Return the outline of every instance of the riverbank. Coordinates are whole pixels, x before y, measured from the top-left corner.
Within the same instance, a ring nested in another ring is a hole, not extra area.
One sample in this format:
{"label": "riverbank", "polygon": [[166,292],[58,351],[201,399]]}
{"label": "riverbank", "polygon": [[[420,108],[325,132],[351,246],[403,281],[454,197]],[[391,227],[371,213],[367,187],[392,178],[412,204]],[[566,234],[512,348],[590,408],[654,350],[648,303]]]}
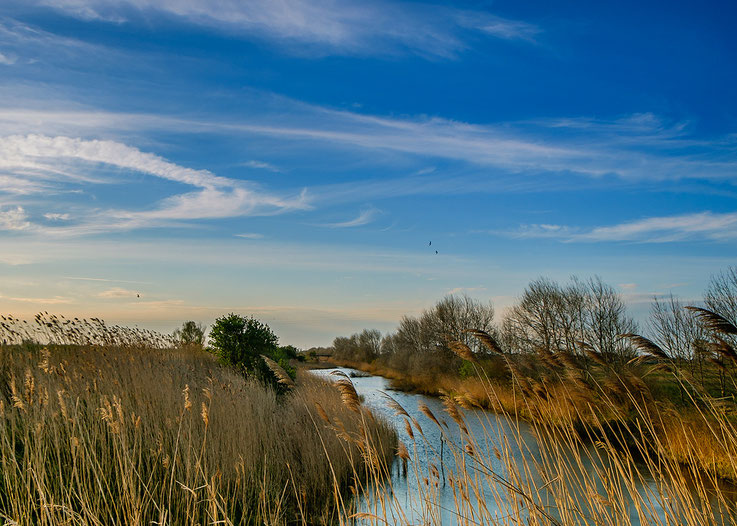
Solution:
{"label": "riverbank", "polygon": [[737,415],[728,401],[716,399],[703,395],[698,399],[688,392],[680,404],[658,392],[660,380],[654,374],[649,378],[625,372],[608,376],[601,375],[592,382],[583,383],[584,378],[568,375],[568,382],[539,383],[529,377],[510,377],[509,381],[492,381],[477,368],[477,374],[463,378],[456,375],[408,375],[380,364],[337,359],[333,361],[340,366],[352,368],[389,379],[392,389],[432,396],[448,397],[460,405],[488,410],[533,423],[571,431],[595,443],[605,437],[620,450],[627,450],[637,456],[652,455],[676,462],[697,477],[705,476],[733,485],[737,483]]}
{"label": "riverbank", "polygon": [[[366,497],[359,509],[369,514],[388,518],[391,510],[404,518],[396,524],[455,524],[454,517],[475,518],[477,522],[510,525],[516,521],[497,520],[500,516],[513,518],[521,523],[594,525],[599,524],[635,524],[644,525],[681,524],[694,526],[731,524],[737,517],[734,488],[703,476],[696,478],[676,462],[654,455],[644,456],[630,450],[618,450],[611,435],[598,440],[535,423],[527,423],[508,414],[457,407],[452,397],[437,397],[393,390],[388,379],[373,375],[354,374],[351,369],[342,368],[341,372],[350,377],[364,404],[384,413],[394,424],[409,455],[405,456],[409,466],[393,473],[390,490],[387,495]],[[333,376],[326,370],[314,374]],[[457,524],[474,523],[464,519]]]}

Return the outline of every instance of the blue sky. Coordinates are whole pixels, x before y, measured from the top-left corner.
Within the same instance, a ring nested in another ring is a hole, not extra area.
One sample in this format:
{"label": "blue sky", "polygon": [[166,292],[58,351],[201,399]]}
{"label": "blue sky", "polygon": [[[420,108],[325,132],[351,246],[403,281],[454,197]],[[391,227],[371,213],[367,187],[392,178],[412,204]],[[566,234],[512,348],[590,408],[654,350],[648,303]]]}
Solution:
{"label": "blue sky", "polygon": [[621,291],[637,317],[645,314],[653,295],[671,293],[697,301],[711,275],[737,262],[737,44],[735,3],[617,2],[453,2],[112,0],[3,1],[0,14],[0,310],[23,317],[44,310],[169,331],[188,318],[208,323],[229,311],[255,315],[273,326],[283,342],[308,347],[369,326],[389,331],[403,314],[415,314],[450,292],[463,292],[494,303],[501,314],[535,277],[600,276]]}

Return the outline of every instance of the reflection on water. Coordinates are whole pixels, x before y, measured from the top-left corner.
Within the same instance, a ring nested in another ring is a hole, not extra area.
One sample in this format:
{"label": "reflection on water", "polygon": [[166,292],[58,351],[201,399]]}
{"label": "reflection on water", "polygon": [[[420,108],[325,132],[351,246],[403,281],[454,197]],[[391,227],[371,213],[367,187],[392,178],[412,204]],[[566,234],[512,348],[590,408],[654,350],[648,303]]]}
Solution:
{"label": "reflection on water", "polygon": [[[518,516],[525,516],[524,507],[533,505],[509,486],[538,488],[534,504],[564,524],[569,518],[559,515],[551,493],[562,480],[544,479],[542,474],[557,469],[545,463],[551,458],[541,454],[540,445],[531,426],[488,411],[461,409],[470,435],[476,439],[474,447],[479,449],[484,459],[483,466],[477,463],[474,456],[463,453],[468,441],[459,427],[445,411],[441,399],[422,395],[390,390],[389,381],[382,377],[359,374],[352,369],[340,368],[311,371],[317,375],[330,379],[333,371],[339,370],[351,375],[356,390],[368,407],[393,423],[402,442],[407,445],[411,459],[405,476],[400,461],[393,464],[391,481],[385,485],[388,495],[377,499],[375,490],[366,492],[358,506],[359,511],[375,514],[393,523],[414,524],[429,520],[432,524],[488,523],[490,519],[504,523],[513,523],[509,515],[511,508],[516,508]],[[593,481],[595,486],[567,484],[565,491],[580,512],[576,522],[580,523],[581,516],[594,518],[586,522],[593,524],[607,517],[606,508],[626,506],[610,517],[629,517],[629,524],[654,523],[668,523],[664,520],[664,507],[670,507],[670,516],[677,516],[668,497],[671,493],[663,489],[664,481],[638,475],[628,479],[636,481],[634,486],[628,486],[621,480],[601,480],[608,477],[601,464],[609,462],[609,458],[592,444],[577,451],[561,451],[580,474],[578,479]],[[387,404],[387,399],[383,393],[388,393],[421,425],[425,440],[412,440],[405,428],[404,417],[398,416]],[[452,480],[461,474],[472,479],[470,486],[477,488],[479,496],[465,499]],[[597,515],[583,508],[591,500],[591,495],[604,501]],[[418,408],[423,402],[443,427],[443,431]],[[635,504],[629,495],[640,494],[648,504],[644,509],[641,503]],[[620,495],[617,503],[606,502],[604,495]],[[567,480],[578,480],[576,476],[567,475]],[[459,510],[464,520],[458,520]]]}

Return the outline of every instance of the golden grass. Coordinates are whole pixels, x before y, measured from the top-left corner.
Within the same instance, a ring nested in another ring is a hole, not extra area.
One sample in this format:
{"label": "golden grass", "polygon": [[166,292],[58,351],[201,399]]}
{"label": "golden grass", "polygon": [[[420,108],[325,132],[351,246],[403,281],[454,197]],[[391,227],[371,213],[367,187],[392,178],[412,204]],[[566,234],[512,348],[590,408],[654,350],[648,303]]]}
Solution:
{"label": "golden grass", "polygon": [[[138,344],[135,337],[124,347],[111,345],[2,346],[0,360],[0,516],[7,525],[196,524],[447,524],[544,525],[724,525],[737,523],[737,509],[729,490],[717,480],[737,472],[737,437],[733,400],[711,398],[672,367],[649,376],[638,362],[613,372],[578,370],[560,364],[557,377],[529,377],[518,365],[508,364],[512,381],[490,380],[479,365],[473,364],[475,374],[462,380],[453,376],[409,377],[373,364],[351,364],[430,394],[443,394],[452,432],[438,413],[421,404],[416,418],[391,398],[388,404],[403,421],[410,441],[400,444],[387,424],[365,409],[349,378],[342,376],[333,386],[301,374],[294,390],[283,396],[220,366],[211,355],[190,349],[166,350]],[[667,403],[655,396],[649,383],[655,375],[673,375],[686,394],[686,404]],[[395,451],[407,476],[415,479],[414,490],[402,499],[394,498],[390,474]],[[497,425],[491,412],[481,418],[482,432],[469,424],[464,408],[489,407],[507,416],[506,425]],[[453,506],[441,500],[439,488],[446,484],[453,490]],[[440,447],[426,437],[428,426],[435,426],[441,436]],[[424,469],[414,461],[422,449],[431,455]],[[519,425],[521,418],[529,421],[534,441]],[[349,500],[350,491],[361,498]]]}
{"label": "golden grass", "polygon": [[[601,434],[611,434],[613,428],[631,427],[629,433],[612,441],[618,448],[627,447],[656,448],[658,455],[710,476],[737,482],[737,405],[732,398],[718,399],[708,395],[687,380],[678,370],[666,371],[655,378],[651,369],[636,363],[619,371],[585,376],[584,370],[569,370],[555,381],[540,381],[527,377],[512,365],[510,381],[489,380],[476,365],[478,374],[464,378],[451,374],[428,376],[408,375],[375,363],[343,361],[339,364],[389,378],[393,388],[435,396],[448,395],[461,404],[490,410],[544,426],[569,427],[580,433],[584,428],[598,438]],[[652,393],[643,378],[657,387],[660,383],[682,384],[682,390],[689,393],[684,403],[677,405]]]}
{"label": "golden grass", "polygon": [[[443,444],[454,459],[439,473],[432,461],[425,472],[414,470],[418,490],[408,496],[408,503],[389,499],[387,492],[371,494],[369,512],[362,517],[372,524],[384,524],[387,517],[399,517],[397,524],[445,524],[449,519],[459,524],[532,525],[662,525],[681,524],[691,526],[734,524],[737,520],[734,489],[718,483],[718,470],[735,473],[737,437],[731,421],[715,401],[704,401],[694,413],[676,414],[674,407],[648,401],[634,385],[625,383],[620,394],[603,388],[595,405],[577,392],[577,387],[539,385],[540,391],[528,387],[510,400],[496,399],[498,393],[509,395],[510,389],[501,389],[482,379],[485,395],[501,408],[511,402],[517,410],[526,410],[535,440],[522,431],[511,413],[508,427],[495,425],[491,416],[482,417],[483,431],[471,432],[460,410],[446,397],[446,412],[457,424],[461,439],[455,438],[424,403],[418,408],[440,432]],[[436,488],[444,482],[451,486],[455,500],[452,508],[443,505]],[[410,434],[412,451],[437,448],[419,432]],[[629,400],[628,410],[636,415],[630,420],[625,419],[622,403],[613,397],[621,395]],[[392,407],[399,416],[403,409],[393,401]],[[405,424],[415,428],[415,422],[406,417]],[[443,457],[435,449],[435,459]]]}
{"label": "golden grass", "polygon": [[341,494],[368,474],[363,460],[366,453],[352,441],[343,440],[320,422],[314,403],[319,401],[324,416],[339,424],[348,436],[360,435],[371,438],[372,454],[383,459],[392,457],[397,439],[385,422],[346,410],[334,388],[312,377],[302,377],[294,392],[280,397],[262,385],[222,368],[211,355],[201,351],[79,346],[3,346],[0,357],[0,516],[6,524],[30,525],[79,524],[282,524],[291,521],[331,523],[345,509]]}

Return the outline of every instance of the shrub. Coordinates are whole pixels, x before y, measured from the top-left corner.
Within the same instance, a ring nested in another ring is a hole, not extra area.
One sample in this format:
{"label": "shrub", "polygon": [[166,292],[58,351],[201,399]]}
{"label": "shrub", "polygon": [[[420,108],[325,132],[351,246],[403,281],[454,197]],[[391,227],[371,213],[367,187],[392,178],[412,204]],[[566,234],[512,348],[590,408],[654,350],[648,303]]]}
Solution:
{"label": "shrub", "polygon": [[176,343],[177,343],[181,346],[191,346],[199,348],[203,347],[205,340],[205,327],[202,325],[190,320],[183,323],[182,327],[175,330],[172,335]]}
{"label": "shrub", "polygon": [[296,374],[295,369],[289,365],[289,360],[296,355],[296,348],[290,346],[278,347],[278,336],[267,325],[252,317],[245,317],[233,313],[216,319],[210,334],[210,350],[220,358],[222,362],[241,370],[246,374],[272,382],[277,390],[282,391],[285,387],[276,382],[273,373],[261,358],[262,354],[272,359],[294,379]]}

